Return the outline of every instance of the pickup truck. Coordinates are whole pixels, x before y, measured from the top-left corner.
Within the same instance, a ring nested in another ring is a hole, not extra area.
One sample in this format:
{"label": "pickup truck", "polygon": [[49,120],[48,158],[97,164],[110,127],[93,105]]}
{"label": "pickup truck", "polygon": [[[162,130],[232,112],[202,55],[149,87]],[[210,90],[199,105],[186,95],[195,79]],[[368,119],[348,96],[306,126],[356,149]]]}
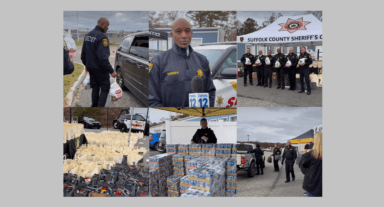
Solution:
{"label": "pickup truck", "polygon": [[[256,148],[256,144],[244,143],[242,143],[237,145],[237,169],[240,170],[244,170],[248,172],[248,177],[253,177],[256,173],[256,160],[255,156],[254,151]],[[265,168],[265,157],[263,154],[263,160],[262,165],[261,167]]]}

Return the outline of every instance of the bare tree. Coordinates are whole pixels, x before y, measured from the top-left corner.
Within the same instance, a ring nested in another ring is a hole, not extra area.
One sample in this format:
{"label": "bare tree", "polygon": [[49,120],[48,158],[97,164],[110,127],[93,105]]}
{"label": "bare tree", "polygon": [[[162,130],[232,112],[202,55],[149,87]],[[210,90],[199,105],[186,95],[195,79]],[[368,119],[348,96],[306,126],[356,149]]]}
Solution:
{"label": "bare tree", "polygon": [[322,22],[322,11],[306,11],[306,14],[311,14],[315,16],[316,18]]}

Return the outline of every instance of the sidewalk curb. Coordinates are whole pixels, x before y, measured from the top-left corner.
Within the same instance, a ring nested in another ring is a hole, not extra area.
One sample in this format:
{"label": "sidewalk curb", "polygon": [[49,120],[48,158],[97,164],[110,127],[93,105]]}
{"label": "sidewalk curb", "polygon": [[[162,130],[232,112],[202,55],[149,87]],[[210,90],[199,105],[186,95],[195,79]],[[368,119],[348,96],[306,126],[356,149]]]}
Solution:
{"label": "sidewalk curb", "polygon": [[[67,107],[71,107],[77,90],[84,80],[86,76],[85,71],[85,67],[83,64],[84,69],[82,73],[80,74],[78,78],[72,86],[67,94],[65,98],[66,104],[67,102]],[[80,64],[79,62],[78,64]]]}

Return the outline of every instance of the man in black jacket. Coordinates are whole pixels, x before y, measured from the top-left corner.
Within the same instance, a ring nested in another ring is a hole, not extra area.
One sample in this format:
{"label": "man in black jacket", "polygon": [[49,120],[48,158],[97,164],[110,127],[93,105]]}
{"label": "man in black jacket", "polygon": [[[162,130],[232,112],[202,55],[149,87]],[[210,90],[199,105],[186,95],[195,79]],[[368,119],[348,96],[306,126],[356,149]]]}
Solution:
{"label": "man in black jacket", "polygon": [[[259,50],[258,54],[259,55],[255,56],[255,63],[257,71],[257,76],[258,82],[257,86],[264,86],[264,73],[265,57],[266,56],[262,55],[262,50]],[[257,60],[261,61],[258,63],[256,63]]]}
{"label": "man in black jacket", "polygon": [[[284,66],[286,62],[286,58],[284,54],[281,53],[281,49],[279,48],[277,49],[277,53],[274,57],[273,66],[275,67],[276,71],[278,83],[278,85],[277,89],[281,88],[283,91],[285,88],[285,80],[284,82],[285,73]],[[280,64],[280,65],[277,69],[275,66],[275,64],[278,60]]]}
{"label": "man in black jacket", "polygon": [[293,52],[293,48],[290,48],[289,50],[289,54],[285,57],[287,57],[287,63],[289,59],[290,63],[291,61],[291,66],[286,66],[285,64],[286,71],[288,74],[290,86],[290,88],[289,90],[295,91],[296,87],[296,69],[298,61],[298,56]]}
{"label": "man in black jacket", "polygon": [[275,146],[275,147],[273,151],[273,155],[274,169],[275,172],[279,172],[278,159],[276,159],[276,156],[281,155],[281,152],[280,147],[279,149],[276,143]]}
{"label": "man in black jacket", "polygon": [[[268,84],[270,89],[272,86],[272,74],[273,56],[271,55],[271,51],[269,50],[267,55],[264,60],[265,64],[264,75],[264,88],[268,86]],[[269,66],[266,61],[267,57],[269,60]]]}
{"label": "man in black jacket", "polygon": [[63,39],[63,45],[64,61],[63,59],[64,65],[64,75],[72,74],[74,70],[74,66],[71,59],[69,55],[69,52],[65,41]]}
{"label": "man in black jacket", "polygon": [[[312,63],[312,59],[311,55],[306,52],[306,48],[305,47],[301,47],[301,52],[299,57],[299,61],[300,79],[301,91],[300,89],[299,93],[303,93],[305,92],[304,83],[304,78],[306,83],[307,89],[307,95],[310,95],[311,93],[310,81],[309,74],[309,67]],[[304,60],[301,64],[300,59],[302,59]]]}
{"label": "man in black jacket", "polygon": [[191,141],[191,144],[198,143],[204,143],[202,144],[209,143],[217,143],[217,139],[214,133],[211,129],[207,127],[207,120],[204,118],[203,117],[200,121],[201,129],[198,129],[194,135]]}
{"label": "man in black jacket", "polygon": [[105,33],[107,32],[109,25],[108,19],[101,17],[97,22],[97,26],[85,36],[82,49],[81,58],[82,61],[88,71],[90,75],[90,82],[92,90],[92,107],[104,107],[105,105],[110,88],[110,78],[109,73],[112,77],[116,77],[117,74],[114,70],[109,61],[110,51],[108,38]]}
{"label": "man in black jacket", "polygon": [[295,179],[294,168],[294,164],[297,157],[296,149],[295,148],[291,146],[291,142],[289,141],[287,141],[287,145],[284,150],[282,157],[282,165],[284,164],[284,160],[286,160],[286,166],[285,164],[286,172],[286,179],[285,183],[291,182],[290,181],[290,174],[292,174],[292,181],[296,180]]}
{"label": "man in black jacket", "polygon": [[247,75],[249,75],[249,79],[250,85],[253,85],[252,74],[253,71],[252,66],[254,64],[255,60],[254,56],[250,53],[250,49],[248,47],[246,51],[246,53],[241,58],[241,62],[243,63],[244,67],[244,86],[248,85],[247,84]]}
{"label": "man in black jacket", "polygon": [[256,144],[255,154],[256,160],[256,175],[257,175],[261,174],[260,173],[259,174],[260,170],[262,175],[263,173],[263,167],[262,165],[264,152],[260,149],[260,144]]}

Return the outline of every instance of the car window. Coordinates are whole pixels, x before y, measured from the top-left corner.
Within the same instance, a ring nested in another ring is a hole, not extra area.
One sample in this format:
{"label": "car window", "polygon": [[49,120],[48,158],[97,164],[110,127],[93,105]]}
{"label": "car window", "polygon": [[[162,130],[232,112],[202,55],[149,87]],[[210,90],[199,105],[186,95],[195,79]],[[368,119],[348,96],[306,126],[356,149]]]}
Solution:
{"label": "car window", "polygon": [[238,151],[249,151],[253,150],[252,146],[250,145],[238,145],[237,148]]}
{"label": "car window", "polygon": [[125,53],[128,53],[129,47],[130,46],[132,41],[134,37],[135,36],[130,36],[126,38],[125,38],[120,45],[119,48],[122,48],[119,50]]}
{"label": "car window", "polygon": [[224,62],[220,67],[220,73],[226,69],[229,68],[234,68],[238,67],[236,65],[236,52],[232,51],[230,55],[226,59]]}
{"label": "car window", "polygon": [[121,119],[129,119],[130,120],[131,119],[130,115],[121,115]]}
{"label": "car window", "polygon": [[149,56],[148,50],[149,44],[149,37],[147,36],[136,36],[132,43],[129,53],[135,56],[148,60]]}
{"label": "car window", "polygon": [[193,51],[200,53],[205,56],[208,60],[211,67],[217,63],[217,62],[222,56],[225,52],[225,50],[223,49],[212,50],[202,49],[197,49]]}
{"label": "car window", "polygon": [[155,136],[158,138],[159,138],[161,134],[160,133]]}
{"label": "car window", "polygon": [[135,118],[136,116],[135,120],[141,121],[145,121],[145,120],[142,116],[136,115]]}

